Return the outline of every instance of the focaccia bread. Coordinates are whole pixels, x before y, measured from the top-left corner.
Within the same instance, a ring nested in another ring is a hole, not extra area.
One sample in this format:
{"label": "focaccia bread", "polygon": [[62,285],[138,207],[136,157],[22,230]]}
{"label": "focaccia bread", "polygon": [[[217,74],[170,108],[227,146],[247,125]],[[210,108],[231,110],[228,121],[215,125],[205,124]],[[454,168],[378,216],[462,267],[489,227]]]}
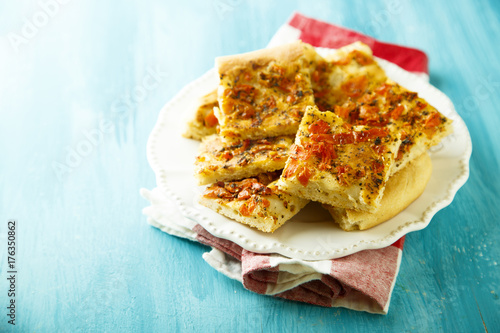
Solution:
{"label": "focaccia bread", "polygon": [[214,113],[214,107],[218,107],[217,90],[215,90],[201,97],[197,102],[194,112],[193,118],[187,124],[185,132],[183,134],[184,137],[197,140],[201,140],[203,137],[217,133],[218,121]]}
{"label": "focaccia bread", "polygon": [[377,210],[387,181],[391,172],[395,156],[400,144],[399,138],[386,127],[379,127],[351,126],[335,114],[329,111],[321,112],[315,107],[309,107],[304,116],[278,185],[283,190],[294,195],[338,207],[369,211]]}
{"label": "focaccia bread", "polygon": [[314,99],[310,76],[314,62],[319,56],[310,45],[298,41],[273,48],[260,50],[244,54],[216,58],[216,65],[220,79],[218,91],[219,108],[214,111],[220,125],[220,134],[223,140],[228,142],[246,139],[255,139],[275,136],[295,134],[306,107],[314,104]]}
{"label": "focaccia bread", "polygon": [[264,174],[257,177],[244,179],[240,181],[228,182],[220,182],[210,185],[205,191],[200,199],[200,203],[218,213],[242,223],[258,229],[264,232],[273,232],[301,210],[309,201],[286,193],[282,191],[275,185],[275,181],[279,176],[279,172]]}
{"label": "focaccia bread", "polygon": [[200,185],[204,185],[221,181],[228,181],[257,176],[259,174],[283,169],[287,159],[289,150],[294,141],[294,136],[284,136],[252,140],[248,139],[232,144],[225,144],[218,135],[211,135],[203,139],[198,152],[195,163],[195,175]]}
{"label": "focaccia bread", "polygon": [[323,60],[319,59],[315,64],[311,78],[315,99],[315,103],[321,111],[332,111],[334,106],[343,104],[347,101],[356,101],[364,92],[381,83],[387,79],[385,72],[378,64],[372,55],[372,51],[367,45],[360,42],[357,42],[340,48]]}
{"label": "focaccia bread", "polygon": [[373,212],[360,211],[335,207],[326,205],[323,206],[330,212],[335,222],[345,231],[360,230],[366,230],[382,223],[397,215],[407,207],[422,194],[431,176],[432,170],[432,165],[431,160],[428,154],[424,153],[411,161],[402,169],[389,178],[379,208]]}
{"label": "focaccia bread", "polygon": [[351,125],[357,126],[361,125],[374,128],[386,127],[401,137],[401,144],[396,158],[395,167],[392,172],[396,172],[402,169],[407,163],[428,150],[431,146],[435,145],[452,132],[452,122],[416,93],[408,90],[389,79],[384,82],[374,86],[370,89],[365,90],[355,102],[349,101],[340,106],[334,106],[333,112]]}

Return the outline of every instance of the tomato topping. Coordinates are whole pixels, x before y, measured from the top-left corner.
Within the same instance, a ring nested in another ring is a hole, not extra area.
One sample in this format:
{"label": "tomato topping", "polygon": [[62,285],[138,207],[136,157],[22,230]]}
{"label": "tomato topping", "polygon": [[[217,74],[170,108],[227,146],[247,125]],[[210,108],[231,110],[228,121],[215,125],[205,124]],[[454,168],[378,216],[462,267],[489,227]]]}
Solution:
{"label": "tomato topping", "polygon": [[310,133],[317,134],[326,134],[330,132],[331,128],[329,124],[325,121],[321,119],[319,119],[308,126],[308,130]]}
{"label": "tomato topping", "polygon": [[289,178],[293,176],[296,172],[298,168],[299,165],[296,159],[291,159],[290,162],[285,169],[283,173],[283,175],[285,178]]}
{"label": "tomato topping", "polygon": [[369,120],[377,119],[379,118],[379,114],[380,109],[376,106],[362,105],[359,110],[359,117]]}
{"label": "tomato topping", "polygon": [[261,109],[264,110],[270,110],[276,107],[276,102],[274,97],[272,96],[270,96],[265,99],[265,100],[261,105]]}
{"label": "tomato topping", "polygon": [[208,198],[217,198],[239,200],[247,200],[247,203],[240,208],[240,211],[243,215],[251,213],[257,204],[255,201],[262,200],[255,195],[268,196],[273,193],[271,189],[255,178],[249,178],[241,181],[231,182],[217,182],[206,189],[203,195]]}
{"label": "tomato topping", "polygon": [[312,74],[312,78],[314,82],[318,82],[320,78],[320,74],[318,70],[315,70]]}
{"label": "tomato topping", "polygon": [[373,58],[372,58],[364,53],[361,52],[357,50],[353,50],[350,54],[354,60],[363,66],[368,65],[374,62]]}
{"label": "tomato topping", "polygon": [[321,98],[327,95],[328,93],[329,95],[330,90],[327,88],[324,89],[319,91],[315,91],[314,93],[314,97],[317,98]]}
{"label": "tomato topping", "polygon": [[353,133],[355,132],[351,131],[348,131],[350,132],[335,133],[332,138],[334,144],[341,145],[351,144],[355,142],[355,137]]}
{"label": "tomato topping", "polygon": [[377,94],[382,96],[386,94],[386,93],[392,86],[389,84],[384,83],[375,90],[375,91]]}
{"label": "tomato topping", "polygon": [[351,79],[344,83],[341,87],[342,91],[349,97],[356,98],[360,97],[364,92],[366,89],[368,85],[368,81],[366,77],[367,76],[360,76]]}
{"label": "tomato topping", "polygon": [[404,106],[400,104],[391,112],[391,115],[392,119],[397,120],[400,116],[404,110]]}
{"label": "tomato topping", "polygon": [[221,158],[222,158],[226,160],[230,160],[233,156],[233,154],[231,153],[232,152],[226,151],[221,154]]}
{"label": "tomato topping", "polygon": [[218,124],[218,120],[215,115],[212,108],[212,110],[205,116],[204,121],[204,123],[206,127],[213,127],[217,125]]}
{"label": "tomato topping", "polygon": [[364,142],[383,137],[389,135],[389,129],[385,128],[373,128],[363,131],[356,131],[352,133],[354,133],[354,137],[356,142]]}
{"label": "tomato topping", "polygon": [[286,71],[285,68],[282,67],[275,64],[271,67],[271,71],[277,72],[278,74],[282,76],[285,75]]}
{"label": "tomato topping", "polygon": [[249,216],[255,209],[257,205],[257,202],[252,198],[248,200],[239,208],[239,212],[244,216]]}
{"label": "tomato topping", "polygon": [[351,171],[352,169],[352,167],[348,165],[341,165],[336,167],[337,174],[339,181],[342,185],[347,185],[345,174]]}
{"label": "tomato topping", "polygon": [[350,113],[355,110],[356,106],[355,103],[351,102],[347,102],[343,104],[345,105],[339,106],[335,106],[334,109],[335,113],[340,117],[344,118],[344,119],[348,118]]}
{"label": "tomato topping", "polygon": [[303,186],[307,186],[308,183],[311,176],[311,171],[306,166],[302,166],[299,170],[297,177],[297,178],[299,181]]}
{"label": "tomato topping", "polygon": [[441,123],[441,118],[439,113],[435,112],[433,112],[426,118],[425,122],[424,127],[429,128],[435,127],[440,125]]}
{"label": "tomato topping", "polygon": [[416,111],[420,111],[424,109],[427,105],[427,104],[420,101],[417,101],[415,108]]}
{"label": "tomato topping", "polygon": [[387,146],[383,145],[373,145],[372,147],[375,152],[379,155],[381,155],[387,152],[388,150]]}
{"label": "tomato topping", "polygon": [[232,88],[227,88],[224,93],[225,96],[229,96],[235,99],[248,102],[251,103],[255,97],[257,93],[257,92],[256,88],[250,85],[244,84],[239,84],[241,85],[237,85],[231,89]]}
{"label": "tomato topping", "polygon": [[384,164],[382,162],[378,161],[374,161],[372,165],[372,171],[375,173],[380,173],[384,171]]}
{"label": "tomato topping", "polygon": [[283,173],[283,174],[285,178],[289,178],[295,175],[296,175],[299,181],[303,186],[307,186],[307,185],[312,174],[308,167],[300,164],[299,165],[298,160],[294,159],[293,158],[289,164],[288,164]]}
{"label": "tomato topping", "polygon": [[367,93],[363,95],[358,101],[360,103],[370,104],[371,103],[376,99],[376,95],[372,93]]}
{"label": "tomato topping", "polygon": [[239,144],[237,150],[236,148],[234,152],[237,154],[240,154],[247,150],[249,148],[250,144],[250,139],[245,139]]}

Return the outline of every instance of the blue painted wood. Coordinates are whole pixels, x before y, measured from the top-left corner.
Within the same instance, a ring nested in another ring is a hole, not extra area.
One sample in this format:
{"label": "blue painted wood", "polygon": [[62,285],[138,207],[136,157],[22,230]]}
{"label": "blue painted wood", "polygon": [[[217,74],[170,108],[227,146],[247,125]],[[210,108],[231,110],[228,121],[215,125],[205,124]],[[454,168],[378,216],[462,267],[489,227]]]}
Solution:
{"label": "blue painted wood", "polygon": [[[13,329],[7,324],[6,235],[8,218],[17,218],[18,264],[16,328],[20,331],[54,332],[121,331],[260,331],[438,332],[500,332],[499,208],[499,143],[500,68],[498,56],[500,41],[500,2],[380,0],[354,4],[350,1],[244,1],[240,0],[180,1],[80,1],[45,0],[20,2],[0,1],[0,131],[0,182],[2,186],[0,205],[0,332]],[[420,48],[429,54],[431,82],[449,96],[468,125],[474,145],[470,178],[450,206],[437,214],[427,229],[407,235],[400,274],[396,284],[388,316],[380,316],[340,309],[327,309],[256,295],[210,268],[201,258],[207,247],[169,236],[147,225],[141,210],[147,203],[137,194],[140,187],[154,188],[154,176],[146,161],[146,142],[161,107],[186,84],[210,69],[216,56],[263,48],[280,25],[295,11],[370,34],[386,41]]]}

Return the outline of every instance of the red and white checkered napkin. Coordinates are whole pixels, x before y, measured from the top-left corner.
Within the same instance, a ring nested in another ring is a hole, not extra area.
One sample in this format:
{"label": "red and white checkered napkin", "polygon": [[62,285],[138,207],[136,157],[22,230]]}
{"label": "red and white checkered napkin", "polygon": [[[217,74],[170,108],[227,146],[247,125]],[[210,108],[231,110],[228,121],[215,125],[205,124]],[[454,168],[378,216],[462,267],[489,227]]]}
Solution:
{"label": "red and white checkered napkin", "polygon": [[[183,217],[173,201],[157,188],[152,191],[142,189],[141,193],[152,205],[144,209],[144,214],[148,216],[148,222],[158,228],[173,235],[190,239],[211,246],[212,250],[204,254],[203,258],[214,268],[229,277],[242,282],[245,288],[254,292],[327,307],[344,307],[355,310],[384,314],[388,312],[391,295],[397,276],[401,260],[404,237],[392,245],[381,249],[362,251],[342,258],[329,260],[307,261],[287,257],[277,254],[260,254],[249,252],[233,242],[215,237],[194,221]],[[298,39],[317,47],[337,48],[359,40],[370,46],[373,50],[375,55],[395,63],[404,69],[427,76],[427,56],[421,51],[380,42],[359,33],[306,17],[296,12],[288,23],[281,27],[271,41],[269,47]]]}

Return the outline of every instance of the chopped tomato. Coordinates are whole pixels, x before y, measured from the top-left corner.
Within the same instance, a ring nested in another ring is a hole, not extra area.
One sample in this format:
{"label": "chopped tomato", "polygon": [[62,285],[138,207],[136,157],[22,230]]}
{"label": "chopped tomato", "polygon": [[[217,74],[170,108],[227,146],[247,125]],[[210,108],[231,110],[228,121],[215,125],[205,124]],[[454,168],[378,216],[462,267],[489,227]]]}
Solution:
{"label": "chopped tomato", "polygon": [[302,166],[299,171],[297,177],[297,178],[299,181],[303,186],[307,186],[308,183],[311,176],[311,171],[306,166]]}
{"label": "chopped tomato", "polygon": [[347,102],[340,106],[335,106],[334,109],[335,113],[340,117],[344,118],[345,119],[349,117],[350,113],[356,109],[356,104],[352,102]]}
{"label": "chopped tomato", "polygon": [[318,70],[315,70],[312,74],[312,78],[314,82],[318,82],[320,78],[320,74]]}
{"label": "chopped tomato", "polygon": [[427,104],[420,101],[417,101],[415,108],[415,110],[419,111],[425,109],[423,108],[427,107]]}
{"label": "chopped tomato", "polygon": [[327,88],[324,89],[319,91],[315,91],[314,93],[314,97],[317,98],[321,98],[327,95],[328,93],[329,95],[330,90]]}
{"label": "chopped tomato", "polygon": [[435,112],[433,112],[426,118],[424,126],[427,128],[430,128],[438,126],[441,124],[441,118],[439,113]]}
{"label": "chopped tomato", "polygon": [[389,130],[386,128],[372,128],[365,131],[356,131],[352,133],[354,133],[354,137],[356,142],[364,142],[372,140],[378,138],[387,136],[389,134]]}
{"label": "chopped tomato", "polygon": [[262,202],[263,207],[267,208],[268,207],[270,206],[270,201],[264,198],[263,197]]}
{"label": "chopped tomato", "polygon": [[375,152],[379,155],[385,154],[384,153],[388,150],[387,146],[383,145],[373,145],[372,147]]}
{"label": "chopped tomato", "polygon": [[354,60],[363,66],[370,64],[374,62],[373,58],[372,58],[364,53],[361,52],[357,50],[354,50],[350,53]]}
{"label": "chopped tomato", "polygon": [[205,116],[204,120],[205,126],[209,127],[213,127],[217,125],[218,124],[218,120],[214,114],[213,109]]}
{"label": "chopped tomato", "polygon": [[286,71],[285,72],[285,68],[282,67],[275,64],[274,64],[271,69],[272,71],[276,72],[280,75],[284,75]]}
{"label": "chopped tomato", "polygon": [[342,84],[341,88],[344,93],[349,97],[353,98],[357,98],[361,96],[363,94],[367,87],[368,83],[366,76],[359,76],[349,80],[343,84]]}
{"label": "chopped tomato", "polygon": [[400,104],[391,112],[391,115],[392,119],[397,120],[400,116],[404,110],[404,106]]}
{"label": "chopped tomato", "polygon": [[382,96],[386,94],[386,93],[392,86],[392,85],[385,83],[384,83],[375,90],[375,91],[377,94]]}
{"label": "chopped tomato", "polygon": [[367,93],[363,95],[358,101],[360,103],[370,104],[371,103],[375,100],[376,96],[375,94],[371,93]]}
{"label": "chopped tomato", "polygon": [[384,164],[382,162],[378,161],[374,161],[372,165],[372,171],[375,173],[380,173],[384,171]]}
{"label": "chopped tomato", "polygon": [[342,145],[351,144],[355,142],[355,138],[354,133],[353,131],[348,131],[350,132],[336,133],[333,136],[333,143],[339,145],[339,144]]}
{"label": "chopped tomato", "polygon": [[331,128],[329,124],[325,121],[321,119],[319,119],[308,126],[308,130],[310,133],[317,134],[326,134],[330,132]]}
{"label": "chopped tomato", "polygon": [[352,169],[352,167],[348,165],[340,165],[342,166],[337,166],[336,169],[339,181],[342,185],[347,185],[347,182],[345,174],[351,171]]}
{"label": "chopped tomato", "polygon": [[257,202],[252,198],[251,198],[248,200],[240,207],[239,212],[244,216],[249,216],[255,209],[257,205]]}
{"label": "chopped tomato", "polygon": [[379,114],[378,114],[380,110],[377,106],[371,106],[364,104],[366,105],[362,105],[359,110],[359,117],[369,120],[377,119],[379,118]]}
{"label": "chopped tomato", "polygon": [[222,158],[226,160],[230,160],[233,156],[233,154],[231,153],[232,152],[226,151],[221,154],[221,158]]}

